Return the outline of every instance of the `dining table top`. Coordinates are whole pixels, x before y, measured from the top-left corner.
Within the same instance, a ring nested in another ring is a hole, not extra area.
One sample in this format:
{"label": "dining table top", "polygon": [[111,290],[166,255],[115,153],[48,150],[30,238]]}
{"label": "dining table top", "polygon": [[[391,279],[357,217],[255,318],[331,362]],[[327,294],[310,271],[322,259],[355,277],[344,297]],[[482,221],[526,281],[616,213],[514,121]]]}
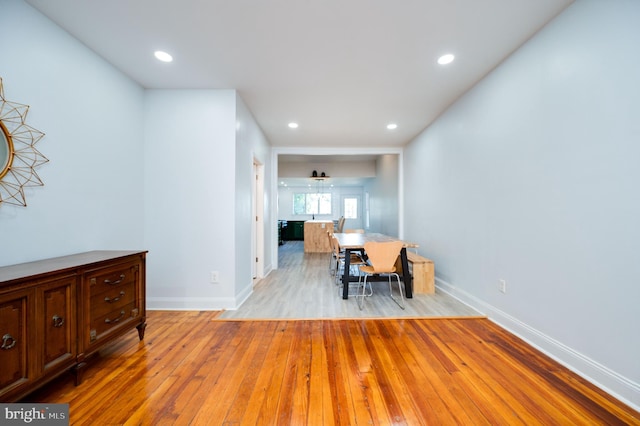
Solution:
{"label": "dining table top", "polygon": [[354,249],[363,248],[366,242],[386,242],[399,241],[403,242],[403,247],[408,248],[419,248],[418,244],[402,240],[398,238],[379,233],[334,233],[334,235],[337,239],[340,247],[346,249]]}

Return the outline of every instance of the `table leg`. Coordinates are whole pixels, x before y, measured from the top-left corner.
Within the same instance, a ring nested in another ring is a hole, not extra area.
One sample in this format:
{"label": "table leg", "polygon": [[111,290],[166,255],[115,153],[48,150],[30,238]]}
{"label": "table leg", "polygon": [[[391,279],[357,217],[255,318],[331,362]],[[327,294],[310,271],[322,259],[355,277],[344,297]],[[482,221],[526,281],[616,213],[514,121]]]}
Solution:
{"label": "table leg", "polygon": [[407,256],[406,252],[406,248],[403,247],[401,251],[401,260],[402,264],[403,278],[405,290],[405,298],[412,298],[412,278],[409,270]]}
{"label": "table leg", "polygon": [[349,288],[350,276],[350,267],[351,249],[345,249],[344,270],[342,279],[343,287],[343,292],[342,299],[348,299]]}

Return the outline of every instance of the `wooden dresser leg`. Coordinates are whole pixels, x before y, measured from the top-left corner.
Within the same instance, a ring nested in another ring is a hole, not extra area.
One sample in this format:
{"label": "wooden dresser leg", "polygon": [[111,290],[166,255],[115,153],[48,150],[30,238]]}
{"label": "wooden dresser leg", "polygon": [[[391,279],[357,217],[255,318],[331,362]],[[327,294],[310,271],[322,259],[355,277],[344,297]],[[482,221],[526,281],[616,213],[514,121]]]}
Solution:
{"label": "wooden dresser leg", "polygon": [[83,379],[84,371],[87,364],[87,363],[83,361],[78,363],[74,366],[72,370],[71,370],[75,377],[75,386],[79,386],[82,383]]}
{"label": "wooden dresser leg", "polygon": [[145,332],[146,326],[146,321],[142,320],[144,321],[135,327],[138,329],[139,339],[139,340],[143,340]]}

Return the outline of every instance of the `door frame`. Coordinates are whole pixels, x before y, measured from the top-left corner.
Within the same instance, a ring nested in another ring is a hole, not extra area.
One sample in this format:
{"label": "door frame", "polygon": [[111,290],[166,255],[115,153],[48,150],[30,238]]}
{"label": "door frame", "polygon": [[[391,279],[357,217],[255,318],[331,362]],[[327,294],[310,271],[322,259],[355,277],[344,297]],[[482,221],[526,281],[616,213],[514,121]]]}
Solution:
{"label": "door frame", "polygon": [[355,224],[359,226],[349,226],[349,228],[357,228],[366,229],[364,220],[363,197],[363,193],[359,194],[340,194],[340,208],[341,216],[345,216],[345,220],[349,220],[353,221],[353,219],[346,218],[344,208],[344,200],[348,198],[356,198],[358,201],[357,224]]}
{"label": "door frame", "polygon": [[252,255],[252,279],[260,279],[264,277],[264,219],[265,215],[264,206],[264,165],[254,157],[253,162],[252,191],[252,220],[254,225],[252,227],[252,241],[251,245]]}

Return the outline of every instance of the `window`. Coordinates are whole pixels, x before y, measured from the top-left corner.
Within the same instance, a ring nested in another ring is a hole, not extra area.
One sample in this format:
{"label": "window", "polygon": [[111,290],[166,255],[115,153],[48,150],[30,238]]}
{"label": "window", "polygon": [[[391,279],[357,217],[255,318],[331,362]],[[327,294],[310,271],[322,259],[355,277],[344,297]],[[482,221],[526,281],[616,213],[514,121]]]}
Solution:
{"label": "window", "polygon": [[358,197],[344,197],[344,215],[345,219],[358,219]]}
{"label": "window", "polygon": [[297,193],[293,195],[293,215],[310,214],[317,214],[330,215],[332,210],[331,193]]}

